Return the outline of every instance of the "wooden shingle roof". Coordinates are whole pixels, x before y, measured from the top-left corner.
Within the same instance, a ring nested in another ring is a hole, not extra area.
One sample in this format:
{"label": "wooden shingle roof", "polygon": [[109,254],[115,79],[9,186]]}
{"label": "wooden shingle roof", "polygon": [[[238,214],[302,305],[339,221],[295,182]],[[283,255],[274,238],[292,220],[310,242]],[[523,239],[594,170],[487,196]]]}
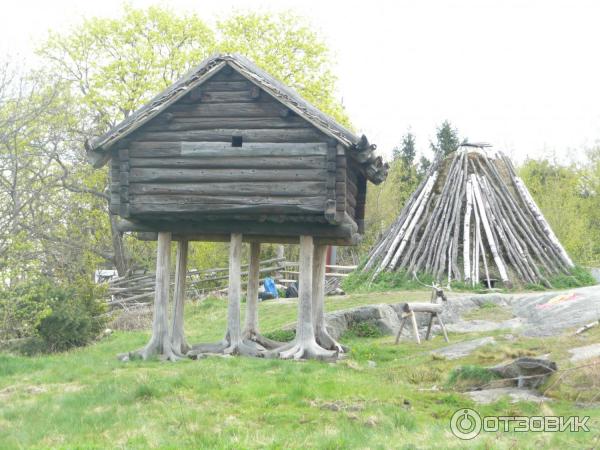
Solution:
{"label": "wooden shingle roof", "polygon": [[207,59],[169,87],[157,95],[153,99],[101,136],[94,138],[86,143],[86,149],[90,162],[96,167],[100,167],[106,163],[110,157],[109,149],[122,139],[145,124],[178,100],[202,84],[226,65],[228,65],[321,131],[336,140],[351,151],[351,156],[362,166],[368,179],[377,185],[384,180],[387,174],[388,166],[383,162],[381,157],[375,155],[376,145],[370,144],[365,135],[359,137],[308,102],[296,92],[258,67],[245,57],[235,54],[218,54]]}

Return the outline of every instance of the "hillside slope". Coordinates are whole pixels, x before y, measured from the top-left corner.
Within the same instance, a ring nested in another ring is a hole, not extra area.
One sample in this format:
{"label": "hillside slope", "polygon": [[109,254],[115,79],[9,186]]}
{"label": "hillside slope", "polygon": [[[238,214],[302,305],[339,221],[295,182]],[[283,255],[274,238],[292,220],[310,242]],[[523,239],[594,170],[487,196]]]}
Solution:
{"label": "hillside slope", "polygon": [[[495,336],[496,345],[483,347],[465,358],[450,361],[431,355],[428,351],[448,345],[439,336],[420,345],[408,339],[394,346],[392,336],[369,338],[346,336],[341,340],[353,349],[348,359],[335,363],[213,357],[196,361],[186,360],[175,363],[153,361],[120,363],[115,354],[142,346],[148,340],[147,332],[118,332],[88,347],[62,354],[32,358],[0,354],[0,448],[358,448],[464,448],[465,443],[451,435],[449,417],[459,408],[472,407],[482,415],[590,415],[590,433],[484,433],[469,443],[481,448],[555,448],[570,446],[581,448],[598,446],[600,406],[575,406],[573,393],[559,386],[548,394],[559,397],[550,403],[539,404],[528,402],[510,403],[506,398],[489,405],[476,405],[454,385],[447,383],[452,369],[461,366],[486,366],[521,355],[550,354],[562,367],[568,365],[565,338],[518,338],[504,331],[449,335],[452,343],[484,336]],[[223,300],[210,300],[187,307],[185,327],[191,342],[218,340],[224,330],[226,306]],[[428,299],[428,291],[362,294],[326,300],[328,311],[368,304]],[[260,305],[260,321],[263,331],[274,331],[295,320],[296,302],[287,300],[280,303],[266,301]],[[474,318],[493,320],[506,317],[507,312],[491,306],[470,313]],[[599,342],[600,332],[596,329],[577,339],[585,343]]]}

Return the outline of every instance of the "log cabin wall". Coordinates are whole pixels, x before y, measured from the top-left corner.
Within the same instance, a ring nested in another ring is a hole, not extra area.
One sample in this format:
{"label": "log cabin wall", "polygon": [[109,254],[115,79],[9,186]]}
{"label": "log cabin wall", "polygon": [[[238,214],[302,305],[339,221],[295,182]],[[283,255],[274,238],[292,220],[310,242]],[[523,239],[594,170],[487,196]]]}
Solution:
{"label": "log cabin wall", "polygon": [[237,72],[227,67],[218,73],[119,143],[117,149],[112,151],[111,176],[111,211],[124,217],[149,218],[160,216],[209,218],[234,215],[261,216],[283,221],[292,216],[297,220],[335,222],[347,208],[345,183],[346,173],[346,150],[305,120],[299,117]]}

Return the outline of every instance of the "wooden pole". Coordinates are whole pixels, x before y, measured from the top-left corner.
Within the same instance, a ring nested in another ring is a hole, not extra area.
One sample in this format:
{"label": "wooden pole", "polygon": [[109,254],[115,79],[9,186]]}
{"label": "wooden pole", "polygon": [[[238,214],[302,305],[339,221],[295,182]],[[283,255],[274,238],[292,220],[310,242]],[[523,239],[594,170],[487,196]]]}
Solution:
{"label": "wooden pole", "polygon": [[260,270],[260,248],[261,244],[257,242],[252,242],[250,245],[250,254],[247,289],[247,296],[246,300],[247,306],[247,310],[244,334],[246,336],[252,337],[256,334],[258,334],[258,297]]}
{"label": "wooden pole", "polygon": [[172,330],[171,337],[174,351],[185,354],[191,349],[185,338],[184,329],[184,307],[186,288],[187,262],[188,260],[188,240],[180,240],[178,243],[174,294],[174,304]]}
{"label": "wooden pole", "polygon": [[298,311],[298,328],[297,332],[299,336],[300,340],[314,339],[314,333],[312,309],[313,285],[313,268],[314,246],[312,236],[300,236],[300,243],[299,270],[299,288]]}
{"label": "wooden pole", "polygon": [[466,209],[464,221],[463,236],[463,260],[465,281],[469,281],[472,279],[471,274],[470,247],[471,220],[472,210],[472,188],[471,181],[468,179],[466,189]]}
{"label": "wooden pole", "polygon": [[142,359],[146,359],[154,354],[158,354],[168,359],[173,359],[175,356],[172,350],[168,322],[168,307],[170,272],[170,256],[171,232],[158,232],[155,291],[154,310],[152,333],[151,340],[141,352]]}
{"label": "wooden pole", "polygon": [[228,325],[229,343],[232,348],[240,344],[242,340],[240,325],[240,305],[241,283],[241,261],[242,235],[239,233],[231,233],[229,257],[229,275],[228,298]]}

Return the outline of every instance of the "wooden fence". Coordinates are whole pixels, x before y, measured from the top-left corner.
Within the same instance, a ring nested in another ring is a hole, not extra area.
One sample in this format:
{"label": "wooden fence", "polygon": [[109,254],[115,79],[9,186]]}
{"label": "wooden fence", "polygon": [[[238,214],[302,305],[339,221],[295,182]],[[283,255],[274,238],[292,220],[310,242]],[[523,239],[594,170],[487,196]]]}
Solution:
{"label": "wooden fence", "polygon": [[[155,272],[146,272],[124,277],[114,278],[108,282],[108,292],[111,296],[108,300],[108,306],[115,308],[130,308],[144,305],[153,302],[155,282]],[[227,287],[229,275],[229,269],[225,267],[200,270],[191,270],[187,272],[186,289],[187,299],[200,299],[212,293],[223,293],[227,291]],[[260,261],[260,273],[262,277],[271,276],[279,285],[288,286],[298,281],[298,262],[287,261],[283,258],[272,258]],[[356,268],[355,266],[327,265],[326,270],[326,292],[334,292],[339,286],[340,281]],[[248,265],[244,264],[242,268],[242,277],[246,278],[248,274]],[[174,274],[171,274],[171,285],[174,286]]]}

